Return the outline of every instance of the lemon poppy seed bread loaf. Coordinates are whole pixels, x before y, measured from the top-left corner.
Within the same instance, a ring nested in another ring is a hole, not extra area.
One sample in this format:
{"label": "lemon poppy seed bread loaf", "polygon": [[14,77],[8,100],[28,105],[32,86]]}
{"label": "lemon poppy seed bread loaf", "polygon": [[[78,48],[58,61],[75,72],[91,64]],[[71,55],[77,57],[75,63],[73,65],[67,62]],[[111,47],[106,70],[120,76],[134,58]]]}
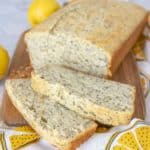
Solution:
{"label": "lemon poppy seed bread loaf", "polygon": [[30,57],[31,63],[34,69],[39,69],[46,65],[53,64],[58,64],[78,70],[87,73],[101,77],[106,76],[111,76],[115,71],[118,67],[120,63],[129,51],[132,46],[141,32],[147,20],[147,12],[141,7],[131,3],[117,0],[77,0],[72,3],[66,6],[51,16],[46,21],[32,29],[26,34],[25,39]]}

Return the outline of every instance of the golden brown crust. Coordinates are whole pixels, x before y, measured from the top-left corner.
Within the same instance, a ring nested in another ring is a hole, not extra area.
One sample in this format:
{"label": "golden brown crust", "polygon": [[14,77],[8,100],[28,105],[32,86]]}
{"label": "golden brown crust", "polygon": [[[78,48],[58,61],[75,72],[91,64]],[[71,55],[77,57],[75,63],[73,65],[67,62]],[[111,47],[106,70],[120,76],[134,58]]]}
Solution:
{"label": "golden brown crust", "polygon": [[134,114],[135,114],[135,110],[136,104],[135,105],[136,101],[136,89],[135,87],[133,93],[132,91],[132,96],[134,103],[134,109],[131,117],[133,118]]}
{"label": "golden brown crust", "polygon": [[81,134],[72,141],[65,150],[75,150],[78,146],[84,142],[90,137],[93,135],[97,128],[97,124],[95,123],[94,125],[85,132]]}
{"label": "golden brown crust", "polygon": [[110,68],[109,70],[111,70],[111,74],[114,74],[120,64],[131,49],[134,44],[138,38],[139,36],[142,32],[147,22],[148,13],[147,15],[146,13],[146,15],[143,19],[142,21],[137,27],[132,34],[128,40],[126,40],[119,50],[115,52],[112,58]]}
{"label": "golden brown crust", "polygon": [[12,72],[10,73],[8,78],[11,79],[15,79],[26,78],[30,78],[31,77],[31,73],[33,69],[31,66],[32,65],[28,65],[23,67],[22,66],[20,67],[16,70],[12,70]]}

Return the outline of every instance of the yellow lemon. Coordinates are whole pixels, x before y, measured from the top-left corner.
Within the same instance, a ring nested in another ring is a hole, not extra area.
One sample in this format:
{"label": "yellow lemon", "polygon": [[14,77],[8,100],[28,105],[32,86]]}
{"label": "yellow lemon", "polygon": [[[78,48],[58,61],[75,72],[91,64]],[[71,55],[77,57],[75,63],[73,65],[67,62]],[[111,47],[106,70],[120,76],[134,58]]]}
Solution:
{"label": "yellow lemon", "polygon": [[2,79],[6,73],[8,68],[9,62],[9,56],[6,50],[1,46],[0,47],[0,79]]}
{"label": "yellow lemon", "polygon": [[60,6],[56,0],[33,0],[33,1],[30,6],[28,12],[28,19],[32,26],[36,26],[35,25],[40,23],[44,21],[46,19],[53,13],[60,8]]}

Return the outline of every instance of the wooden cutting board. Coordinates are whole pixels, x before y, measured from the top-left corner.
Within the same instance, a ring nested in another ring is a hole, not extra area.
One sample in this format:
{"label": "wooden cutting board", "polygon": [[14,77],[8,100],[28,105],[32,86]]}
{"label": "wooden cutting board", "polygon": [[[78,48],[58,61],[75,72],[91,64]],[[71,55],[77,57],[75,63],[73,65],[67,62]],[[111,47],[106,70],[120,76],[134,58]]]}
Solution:
{"label": "wooden cutting board", "polygon": [[[142,89],[140,83],[140,81],[136,64],[136,62],[131,52],[128,55],[120,66],[118,70],[115,75],[114,74],[113,80],[122,82],[123,83],[127,83],[135,86],[137,91],[136,93],[135,110],[134,117],[137,117],[143,119],[145,114],[145,104]],[[6,124],[7,123],[9,125],[21,125],[26,124],[26,122],[20,114],[15,108],[12,104],[8,96],[6,91],[4,91],[2,106],[2,116]],[[20,39],[17,46],[10,68],[8,76],[9,78],[10,72],[11,74],[13,70],[17,70],[18,68],[26,66],[30,64],[28,53],[26,51],[26,46],[23,39],[24,39],[24,34],[23,34]],[[36,54],[36,49],[35,52]]]}

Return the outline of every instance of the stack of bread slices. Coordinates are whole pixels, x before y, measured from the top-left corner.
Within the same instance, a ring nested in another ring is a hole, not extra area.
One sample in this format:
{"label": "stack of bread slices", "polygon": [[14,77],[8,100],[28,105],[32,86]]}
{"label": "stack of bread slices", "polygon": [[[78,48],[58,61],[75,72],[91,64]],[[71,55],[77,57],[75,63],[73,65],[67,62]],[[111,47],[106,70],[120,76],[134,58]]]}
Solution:
{"label": "stack of bread slices", "polygon": [[25,40],[33,69],[31,79],[8,79],[6,82],[6,89],[14,105],[21,113],[28,122],[37,132],[42,137],[48,140],[50,144],[54,145],[61,150],[73,150],[90,137],[96,130],[98,123],[114,126],[128,123],[132,117],[134,110],[135,88],[129,85],[124,84],[105,79],[111,77],[125,57],[135,42],[142,31],[146,22],[147,12],[142,8],[134,4],[117,0],[76,0],[51,16],[46,21],[30,30],[25,36]]}

